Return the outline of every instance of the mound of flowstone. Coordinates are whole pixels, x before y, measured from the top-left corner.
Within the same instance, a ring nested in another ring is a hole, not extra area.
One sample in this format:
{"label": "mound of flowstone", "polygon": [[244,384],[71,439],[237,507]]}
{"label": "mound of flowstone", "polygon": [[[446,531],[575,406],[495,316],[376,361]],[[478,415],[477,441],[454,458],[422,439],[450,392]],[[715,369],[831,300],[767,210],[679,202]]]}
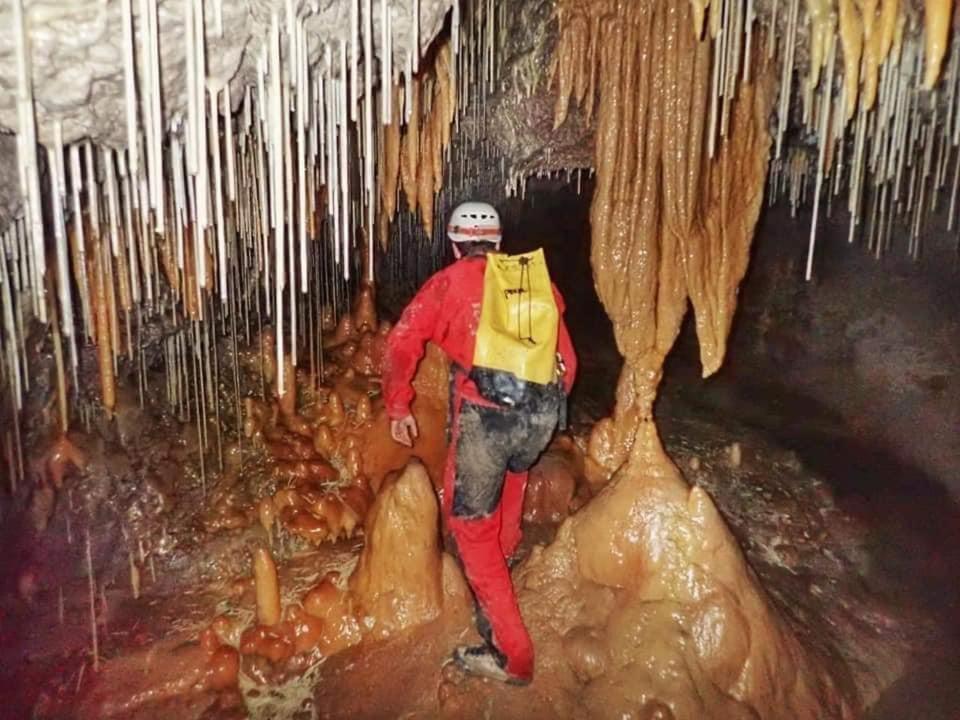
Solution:
{"label": "mound of flowstone", "polygon": [[852,717],[857,702],[845,672],[803,647],[762,589],[709,496],[699,487],[690,488],[664,453],[652,422],[641,423],[632,459],[597,497],[563,524],[553,544],[536,550],[517,577],[520,603],[538,649],[537,685],[567,690],[549,693],[558,716],[700,719],[709,718],[815,719]]}

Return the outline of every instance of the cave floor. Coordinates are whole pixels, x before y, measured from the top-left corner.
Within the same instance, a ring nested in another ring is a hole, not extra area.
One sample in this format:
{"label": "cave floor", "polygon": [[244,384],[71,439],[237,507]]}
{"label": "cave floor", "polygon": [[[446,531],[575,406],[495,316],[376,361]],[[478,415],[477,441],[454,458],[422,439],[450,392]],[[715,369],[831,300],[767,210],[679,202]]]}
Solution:
{"label": "cave floor", "polygon": [[[873,475],[871,502],[831,477],[850,478],[850,468],[866,462],[864,454],[845,445],[815,408],[765,389],[764,404],[740,402],[731,389],[702,392],[679,369],[672,369],[657,412],[666,447],[688,480],[709,489],[765,587],[805,642],[846,661],[865,700],[878,702],[870,718],[903,718],[903,707],[924,707],[923,718],[953,718],[948,636],[943,633],[945,613],[950,610],[946,575],[955,567],[957,543],[935,543],[950,530],[945,506],[932,507],[915,493],[912,507],[929,521],[891,511],[903,498],[898,487]],[[174,571],[171,577],[144,577],[145,595],[136,601],[119,579],[102,596],[101,671],[95,675],[90,668],[88,591],[84,580],[63,586],[63,624],[59,623],[59,594],[41,589],[29,605],[5,595],[1,681],[13,716],[78,717],[182,718],[287,717],[307,718],[462,717],[550,717],[541,687],[509,688],[461,677],[441,668],[455,645],[475,637],[469,616],[448,616],[384,642],[364,643],[316,664],[295,668],[302,678],[271,676],[269,689],[246,677],[237,693],[188,692],[183,679],[196,671],[196,639],[215,615],[253,618],[253,590],[234,579],[216,583],[179,582]],[[282,565],[281,583],[293,598],[328,568],[349,566],[360,544],[342,542],[299,554]],[[584,357],[584,389],[595,403],[576,402],[575,425],[582,430],[603,410],[603,396],[591,383],[609,388],[610,358]],[[221,556],[244,553],[250,535],[235,531],[217,535],[194,551]],[[770,439],[768,428],[775,427],[777,401],[783,413],[803,410],[805,436]],[[549,541],[556,526],[529,526],[525,546]],[[721,398],[737,399],[731,406],[750,410],[738,416]],[[827,465],[824,455],[849,463],[846,467]],[[739,461],[731,459],[732,444],[739,443]],[[816,454],[818,446],[841,451]]]}

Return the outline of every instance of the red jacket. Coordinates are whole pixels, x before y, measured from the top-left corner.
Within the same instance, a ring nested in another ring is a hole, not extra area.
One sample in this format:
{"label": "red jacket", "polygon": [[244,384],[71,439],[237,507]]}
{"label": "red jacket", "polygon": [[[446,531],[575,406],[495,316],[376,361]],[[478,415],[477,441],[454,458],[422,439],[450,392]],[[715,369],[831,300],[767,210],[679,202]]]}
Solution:
{"label": "red jacket", "polygon": [[[432,276],[424,285],[407,307],[388,337],[383,372],[383,390],[390,419],[399,419],[409,414],[414,395],[412,382],[428,341],[433,341],[457,364],[467,372],[471,370],[483,292],[486,258],[474,256],[461,259]],[[577,360],[563,316],[565,306],[561,295],[554,285],[553,289],[560,317],[558,332],[558,350],[566,367],[563,382],[568,395],[574,382],[577,368]],[[457,388],[467,400],[482,400],[471,380],[462,380]]]}

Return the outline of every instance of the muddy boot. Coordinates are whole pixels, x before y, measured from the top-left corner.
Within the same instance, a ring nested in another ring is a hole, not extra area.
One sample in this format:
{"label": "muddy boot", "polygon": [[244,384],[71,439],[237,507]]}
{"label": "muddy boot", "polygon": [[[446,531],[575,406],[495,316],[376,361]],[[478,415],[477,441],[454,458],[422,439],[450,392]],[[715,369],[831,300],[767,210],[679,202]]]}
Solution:
{"label": "muddy boot", "polygon": [[483,645],[475,646],[460,646],[456,648],[453,654],[454,663],[465,673],[498,681],[513,685],[522,686],[528,685],[532,680],[510,675],[505,669],[505,658],[496,649]]}

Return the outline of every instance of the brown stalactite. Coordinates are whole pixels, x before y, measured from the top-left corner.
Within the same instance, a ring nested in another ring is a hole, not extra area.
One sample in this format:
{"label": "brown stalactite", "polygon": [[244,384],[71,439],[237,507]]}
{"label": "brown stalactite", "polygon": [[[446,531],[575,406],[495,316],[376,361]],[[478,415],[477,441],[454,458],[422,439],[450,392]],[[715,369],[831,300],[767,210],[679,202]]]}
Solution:
{"label": "brown stalactite", "polygon": [[[410,211],[418,211],[427,236],[432,236],[436,195],[442,190],[444,154],[452,139],[451,129],[456,113],[457,90],[453,78],[453,61],[451,47],[446,43],[439,49],[433,66],[412,79],[411,104],[407,125],[401,129],[399,119],[386,126],[380,146],[379,168],[381,183],[380,243],[385,248],[390,225],[397,209],[395,196],[398,178]],[[401,93],[394,87],[395,115],[399,115]]]}
{"label": "brown stalactite", "polygon": [[[769,139],[764,121],[772,100],[769,68],[755,51],[755,82],[744,86],[733,108],[733,126],[715,158],[709,159],[704,151],[710,71],[710,45],[690,33],[691,9],[682,3],[654,2],[627,6],[570,2],[563,6],[555,66],[558,99],[555,122],[561,125],[571,99],[594,73],[601,80],[597,96],[596,147],[597,182],[591,210],[592,240],[591,257],[598,294],[614,324],[617,342],[626,364],[619,388],[618,421],[633,417],[633,422],[617,422],[616,450],[608,459],[610,471],[626,458],[636,421],[650,419],[663,360],[676,340],[690,298],[695,309],[705,376],[720,367],[734,307],[736,287],[744,272],[763,188]],[[597,68],[586,67],[592,60],[586,48],[598,47]],[[600,37],[583,38],[588,29]]]}

